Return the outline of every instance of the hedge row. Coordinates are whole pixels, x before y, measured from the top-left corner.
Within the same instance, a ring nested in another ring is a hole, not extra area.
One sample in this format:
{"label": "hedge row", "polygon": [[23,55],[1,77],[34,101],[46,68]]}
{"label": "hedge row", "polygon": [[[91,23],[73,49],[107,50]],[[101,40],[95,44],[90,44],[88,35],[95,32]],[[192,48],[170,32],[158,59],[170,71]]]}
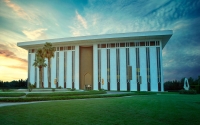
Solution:
{"label": "hedge row", "polygon": [[26,95],[25,93],[0,93],[0,97],[18,97]]}
{"label": "hedge row", "polygon": [[196,90],[180,90],[179,93],[182,94],[197,94]]}
{"label": "hedge row", "polygon": [[0,98],[0,102],[24,102],[39,101],[57,100],[63,100],[78,99],[94,98],[100,98],[115,97],[131,96],[134,95],[148,95],[157,94],[155,93],[146,93],[142,92],[140,93],[134,93],[118,94],[114,94],[98,95],[83,95],[73,96],[75,95],[71,96],[62,96],[46,97],[34,97],[18,98]]}
{"label": "hedge row", "polygon": [[51,97],[54,96],[52,97],[57,96],[65,96],[80,95],[85,95],[100,94],[104,94],[107,92],[105,91],[88,91],[84,92],[62,92],[48,93],[28,93],[26,97]]}

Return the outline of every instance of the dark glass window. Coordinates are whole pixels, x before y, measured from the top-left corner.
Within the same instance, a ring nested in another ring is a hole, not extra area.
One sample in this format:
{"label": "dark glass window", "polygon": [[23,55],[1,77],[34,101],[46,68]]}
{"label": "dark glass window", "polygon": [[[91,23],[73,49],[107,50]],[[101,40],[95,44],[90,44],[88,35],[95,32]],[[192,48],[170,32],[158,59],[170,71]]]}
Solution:
{"label": "dark glass window", "polygon": [[68,50],[71,50],[71,46],[68,46]]}
{"label": "dark glass window", "polygon": [[145,42],[140,42],[140,46],[145,46]]}
{"label": "dark glass window", "polygon": [[115,43],[111,43],[111,47],[115,47]]}
{"label": "dark glass window", "polygon": [[106,44],[101,44],[101,48],[106,48]]}
{"label": "dark glass window", "polygon": [[125,43],[120,43],[120,47],[125,47]]}
{"label": "dark glass window", "polygon": [[155,41],[150,41],[150,46],[155,46]]}
{"label": "dark glass window", "polygon": [[136,43],[132,42],[131,41],[130,46],[135,46],[135,44]]}

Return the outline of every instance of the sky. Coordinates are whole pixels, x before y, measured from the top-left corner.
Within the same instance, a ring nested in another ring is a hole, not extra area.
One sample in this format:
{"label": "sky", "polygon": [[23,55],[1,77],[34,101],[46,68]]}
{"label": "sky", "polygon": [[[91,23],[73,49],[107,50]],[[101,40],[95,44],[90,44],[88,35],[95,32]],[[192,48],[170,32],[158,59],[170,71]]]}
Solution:
{"label": "sky", "polygon": [[47,39],[82,36],[89,35],[95,35],[115,33],[137,32],[148,31],[173,30],[173,35],[168,42],[163,50],[162,57],[163,55],[163,63],[164,81],[179,80],[184,77],[192,77],[196,79],[200,74],[200,0],[0,0],[0,80],[9,81],[23,79],[27,79],[27,69],[28,51],[18,47],[16,43],[20,42]]}

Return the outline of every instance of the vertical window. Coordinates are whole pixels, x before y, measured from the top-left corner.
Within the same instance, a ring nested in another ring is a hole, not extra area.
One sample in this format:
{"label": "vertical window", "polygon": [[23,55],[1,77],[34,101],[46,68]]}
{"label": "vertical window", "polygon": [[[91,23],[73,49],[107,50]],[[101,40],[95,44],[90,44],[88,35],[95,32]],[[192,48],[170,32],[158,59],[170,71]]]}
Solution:
{"label": "vertical window", "polygon": [[[36,86],[37,82],[37,67],[35,67],[35,83],[34,83]],[[36,58],[36,53],[35,55],[35,60]]]}
{"label": "vertical window", "polygon": [[110,49],[107,49],[107,79],[108,85],[107,83],[108,88],[107,86],[108,90],[110,90]]}
{"label": "vertical window", "polygon": [[[129,64],[130,66],[130,61],[129,52],[129,48],[126,48],[126,68]],[[126,76],[127,82],[127,91],[130,91],[130,80],[128,80],[128,74],[129,76],[128,71],[129,70],[126,70],[126,74],[127,78]]]}
{"label": "vertical window", "polygon": [[151,91],[150,84],[151,84],[150,81],[150,58],[149,47],[147,47],[146,50],[146,61],[147,75],[147,90],[150,91]]}
{"label": "vertical window", "polygon": [[72,51],[72,88],[74,88],[75,76],[75,51]]}
{"label": "vertical window", "polygon": [[42,89],[44,86],[44,67],[42,67]]}
{"label": "vertical window", "polygon": [[[64,88],[66,88],[66,56],[67,54],[66,53],[68,52],[64,52]],[[65,48],[66,48],[66,47],[65,46]]]}
{"label": "vertical window", "polygon": [[56,74],[57,82],[56,87],[58,87],[59,79],[59,52],[56,52]]}
{"label": "vertical window", "polygon": [[116,64],[117,74],[117,91],[120,91],[120,58],[119,49],[116,49],[116,60],[117,66]]}
{"label": "vertical window", "polygon": [[30,82],[30,68],[32,64],[31,63],[31,54],[28,54],[28,82]]}
{"label": "vertical window", "polygon": [[51,64],[52,66],[51,62],[52,64],[52,59],[50,59],[50,65],[49,63],[50,67],[50,71],[48,72],[50,81],[49,80],[48,87],[52,88],[51,87]]}
{"label": "vertical window", "polygon": [[140,63],[139,52],[139,48],[136,48],[136,72],[137,86],[137,91],[140,91]]}
{"label": "vertical window", "polygon": [[98,88],[100,91],[101,87],[101,50],[98,50]]}
{"label": "vertical window", "polygon": [[160,47],[158,47],[156,48],[157,52],[156,50],[157,54],[157,75],[158,81],[157,79],[158,83],[158,91],[161,91],[161,70],[160,57]]}

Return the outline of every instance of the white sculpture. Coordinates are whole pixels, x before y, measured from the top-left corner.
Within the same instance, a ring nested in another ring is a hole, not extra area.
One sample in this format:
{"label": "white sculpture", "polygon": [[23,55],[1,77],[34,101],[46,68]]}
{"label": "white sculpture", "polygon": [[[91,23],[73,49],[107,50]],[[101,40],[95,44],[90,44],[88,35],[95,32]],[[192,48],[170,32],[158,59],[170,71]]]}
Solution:
{"label": "white sculpture", "polygon": [[190,88],[189,83],[187,78],[185,78],[184,83],[184,87],[182,87],[186,90],[189,90],[189,86]]}

